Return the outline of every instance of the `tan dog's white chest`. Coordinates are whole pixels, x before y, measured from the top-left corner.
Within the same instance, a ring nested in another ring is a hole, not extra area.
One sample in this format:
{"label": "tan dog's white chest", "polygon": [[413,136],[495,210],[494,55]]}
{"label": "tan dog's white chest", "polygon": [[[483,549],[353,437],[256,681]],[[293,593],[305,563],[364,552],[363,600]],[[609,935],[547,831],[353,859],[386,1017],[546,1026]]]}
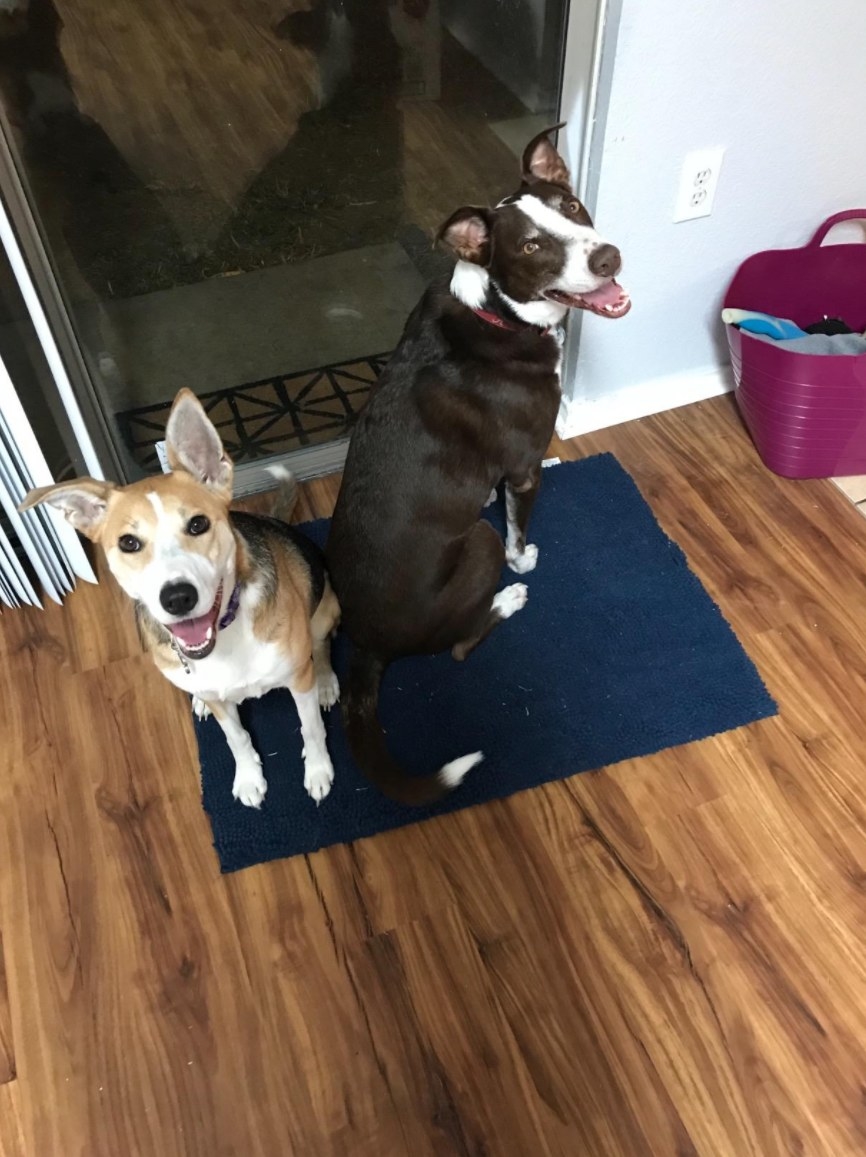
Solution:
{"label": "tan dog's white chest", "polygon": [[205,702],[218,701],[237,704],[248,698],[260,697],[275,688],[288,686],[293,676],[293,664],[285,649],[275,642],[264,642],[254,634],[249,615],[241,611],[233,623],[220,631],[214,651],[204,660],[187,662],[188,672],[180,666],[166,671],[166,675],[174,684]]}

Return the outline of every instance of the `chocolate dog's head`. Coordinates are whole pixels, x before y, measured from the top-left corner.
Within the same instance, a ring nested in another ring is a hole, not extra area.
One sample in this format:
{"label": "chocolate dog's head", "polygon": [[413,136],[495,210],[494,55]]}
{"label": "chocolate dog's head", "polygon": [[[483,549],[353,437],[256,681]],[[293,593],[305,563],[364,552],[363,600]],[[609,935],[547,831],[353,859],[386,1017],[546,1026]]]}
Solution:
{"label": "chocolate dog's head", "polygon": [[624,317],[631,305],[628,293],[614,280],[622,265],[620,251],[597,233],[588,212],[573,192],[569,170],[549,138],[550,128],[531,140],[523,155],[521,185],[515,193],[503,199],[494,209],[466,207],[457,210],[440,229],[439,237],[459,258],[451,285],[452,293],[471,308],[481,308],[492,289],[517,315],[529,323],[546,324],[560,320],[568,308],[583,309],[608,318]]}

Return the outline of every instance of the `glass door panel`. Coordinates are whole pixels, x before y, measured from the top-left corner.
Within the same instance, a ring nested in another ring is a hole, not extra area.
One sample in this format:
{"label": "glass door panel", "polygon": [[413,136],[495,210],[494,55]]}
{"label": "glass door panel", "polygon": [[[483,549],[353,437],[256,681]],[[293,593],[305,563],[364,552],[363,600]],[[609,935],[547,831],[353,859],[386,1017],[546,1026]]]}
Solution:
{"label": "glass door panel", "polygon": [[444,261],[431,246],[437,226],[460,204],[489,201],[515,186],[519,153],[531,134],[556,120],[567,0],[244,0],[147,0],[12,0],[0,9],[0,92],[7,135],[87,367],[129,476],[159,468],[155,449],[174,393],[186,385],[202,396],[231,453],[243,463],[343,439],[423,287]]}

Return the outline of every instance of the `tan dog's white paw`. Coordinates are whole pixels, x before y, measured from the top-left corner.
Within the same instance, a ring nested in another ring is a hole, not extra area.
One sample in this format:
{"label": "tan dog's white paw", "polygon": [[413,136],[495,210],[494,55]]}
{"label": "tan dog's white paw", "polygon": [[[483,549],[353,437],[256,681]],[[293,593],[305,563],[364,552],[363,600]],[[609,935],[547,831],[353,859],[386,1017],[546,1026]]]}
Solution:
{"label": "tan dog's white paw", "polygon": [[314,764],[305,760],[304,788],[317,805],[329,794],[334,778],[334,771],[330,762],[321,762]]}
{"label": "tan dog's white paw", "polygon": [[317,683],[319,704],[322,709],[329,710],[339,702],[340,696],[340,684],[334,671],[330,670],[318,676]]}
{"label": "tan dog's white paw", "polygon": [[267,791],[267,783],[262,773],[260,763],[251,760],[243,765],[237,764],[232,790],[233,797],[238,800],[247,807],[260,808]]}
{"label": "tan dog's white paw", "polygon": [[198,720],[204,720],[211,716],[211,711],[207,703],[193,695],[191,705],[192,713]]}

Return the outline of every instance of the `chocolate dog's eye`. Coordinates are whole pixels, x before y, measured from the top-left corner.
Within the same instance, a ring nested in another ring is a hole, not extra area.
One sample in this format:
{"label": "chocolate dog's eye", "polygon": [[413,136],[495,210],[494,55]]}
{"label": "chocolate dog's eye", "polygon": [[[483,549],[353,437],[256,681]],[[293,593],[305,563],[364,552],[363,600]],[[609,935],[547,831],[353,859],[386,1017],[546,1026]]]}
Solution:
{"label": "chocolate dog's eye", "polygon": [[141,550],[143,544],[139,538],[131,534],[123,534],[118,541],[118,547],[124,553],[135,553]]}
{"label": "chocolate dog's eye", "polygon": [[208,518],[203,515],[196,515],[191,518],[187,526],[187,533],[192,536],[197,536],[206,533],[210,528],[210,523]]}
{"label": "chocolate dog's eye", "polygon": [[523,246],[523,250],[524,254],[529,255],[537,251],[540,246],[535,242],[531,241],[527,241]]}
{"label": "chocolate dog's eye", "polygon": [[580,208],[580,203],[576,200],[572,200],[565,203],[563,207],[566,212],[572,214],[577,213]]}

